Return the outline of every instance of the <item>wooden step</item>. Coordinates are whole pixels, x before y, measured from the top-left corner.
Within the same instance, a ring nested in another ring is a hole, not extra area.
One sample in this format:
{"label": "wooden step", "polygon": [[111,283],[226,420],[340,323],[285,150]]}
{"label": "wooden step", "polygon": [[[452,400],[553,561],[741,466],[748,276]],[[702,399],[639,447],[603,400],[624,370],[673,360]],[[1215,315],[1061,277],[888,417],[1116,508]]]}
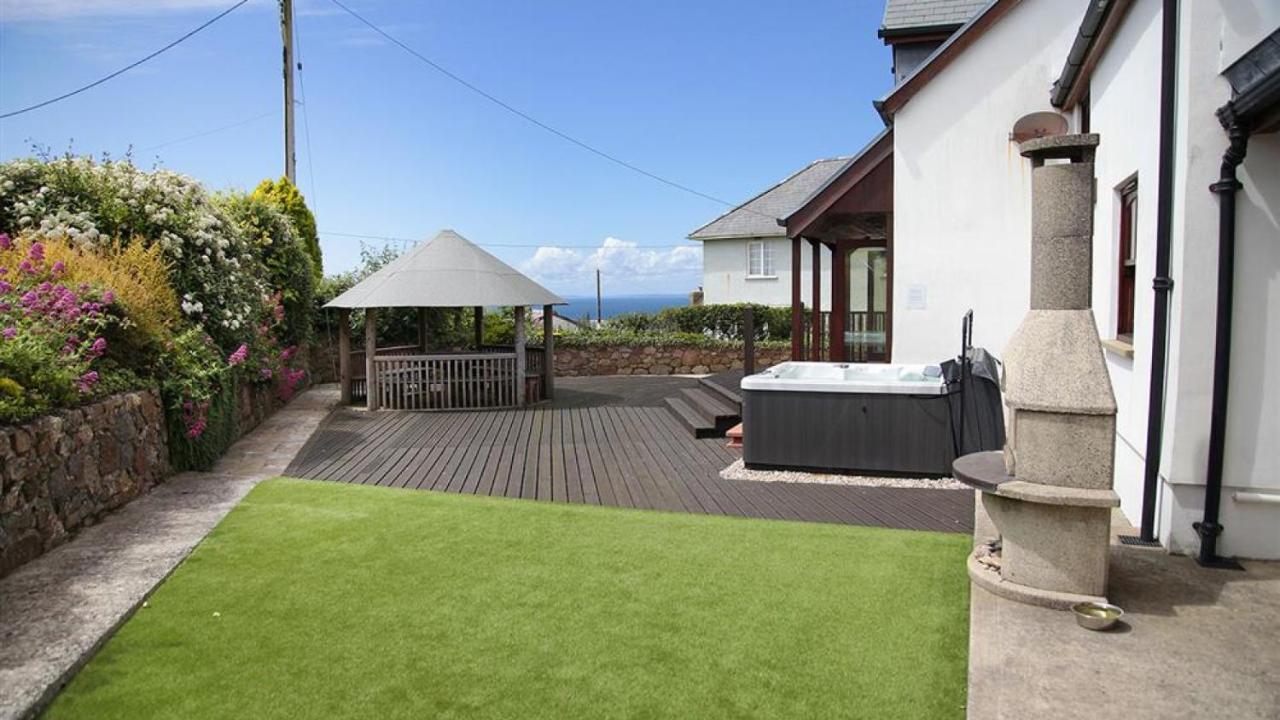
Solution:
{"label": "wooden step", "polygon": [[729,441],[726,445],[727,448],[741,450],[743,446],[743,424],[739,423],[726,432],[725,436]]}
{"label": "wooden step", "polygon": [[709,420],[715,428],[715,437],[719,437],[740,421],[740,411],[721,397],[701,388],[689,388],[681,390],[681,398],[697,412]]}
{"label": "wooden step", "polygon": [[711,378],[700,378],[699,382],[701,386],[709,391],[714,393],[735,407],[740,408],[742,403],[742,398],[740,393],[737,389],[728,387],[716,382]]}
{"label": "wooden step", "polygon": [[715,418],[708,418],[698,411],[681,397],[667,397],[664,402],[673,413],[685,426],[691,430],[695,438],[712,438],[721,436],[722,432],[717,431]]}

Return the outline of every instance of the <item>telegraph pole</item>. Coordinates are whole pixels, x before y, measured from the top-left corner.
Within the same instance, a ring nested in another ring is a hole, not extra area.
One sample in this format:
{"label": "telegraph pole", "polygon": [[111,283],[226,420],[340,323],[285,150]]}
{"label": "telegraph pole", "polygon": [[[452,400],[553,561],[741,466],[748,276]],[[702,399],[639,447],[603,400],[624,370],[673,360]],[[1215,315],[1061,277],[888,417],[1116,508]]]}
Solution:
{"label": "telegraph pole", "polygon": [[601,291],[601,271],[597,267],[596,274],[597,326],[603,326]]}
{"label": "telegraph pole", "polygon": [[293,0],[280,0],[281,22],[283,45],[283,60],[285,139],[285,177],[296,186],[295,126],[294,121],[295,102],[294,97],[294,70],[295,66],[293,50]]}

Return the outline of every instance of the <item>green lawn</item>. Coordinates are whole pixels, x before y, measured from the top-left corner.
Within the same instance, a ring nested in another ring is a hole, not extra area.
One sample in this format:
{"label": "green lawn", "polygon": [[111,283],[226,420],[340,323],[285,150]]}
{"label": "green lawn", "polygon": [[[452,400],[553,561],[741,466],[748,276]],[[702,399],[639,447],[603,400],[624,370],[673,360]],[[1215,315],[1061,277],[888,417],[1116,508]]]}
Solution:
{"label": "green lawn", "polygon": [[277,479],[260,485],[230,514],[66,688],[48,713],[52,718],[236,717],[251,718],[408,717],[486,718],[615,717],[962,718],[965,703],[968,595],[966,536],[600,508]]}

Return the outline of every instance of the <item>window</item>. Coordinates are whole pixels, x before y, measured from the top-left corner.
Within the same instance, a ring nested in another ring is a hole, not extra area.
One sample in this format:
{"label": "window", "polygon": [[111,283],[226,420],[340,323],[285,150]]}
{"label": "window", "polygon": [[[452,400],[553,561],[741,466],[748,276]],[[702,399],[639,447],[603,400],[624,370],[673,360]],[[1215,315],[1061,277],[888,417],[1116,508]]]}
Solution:
{"label": "window", "polygon": [[752,241],[748,243],[747,273],[748,277],[775,277],[773,258],[773,247],[768,241]]}
{"label": "window", "polygon": [[1117,338],[1131,342],[1133,333],[1137,245],[1136,237],[1138,214],[1137,180],[1135,179],[1123,186],[1120,192],[1120,213],[1118,273],[1117,316]]}

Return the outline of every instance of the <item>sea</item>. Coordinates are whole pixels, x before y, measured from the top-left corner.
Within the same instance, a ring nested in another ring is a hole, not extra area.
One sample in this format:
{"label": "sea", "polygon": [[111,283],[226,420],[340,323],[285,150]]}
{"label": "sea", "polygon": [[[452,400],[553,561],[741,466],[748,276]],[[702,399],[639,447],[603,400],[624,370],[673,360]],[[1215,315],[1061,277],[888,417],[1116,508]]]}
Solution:
{"label": "sea", "polygon": [[[668,307],[689,305],[689,298],[688,294],[647,294],[643,295],[604,295],[601,299],[601,310],[605,319],[624,313],[635,312],[653,313]],[[569,304],[557,307],[557,314],[576,321],[588,316],[594,320],[596,313],[596,296],[563,296]]]}

